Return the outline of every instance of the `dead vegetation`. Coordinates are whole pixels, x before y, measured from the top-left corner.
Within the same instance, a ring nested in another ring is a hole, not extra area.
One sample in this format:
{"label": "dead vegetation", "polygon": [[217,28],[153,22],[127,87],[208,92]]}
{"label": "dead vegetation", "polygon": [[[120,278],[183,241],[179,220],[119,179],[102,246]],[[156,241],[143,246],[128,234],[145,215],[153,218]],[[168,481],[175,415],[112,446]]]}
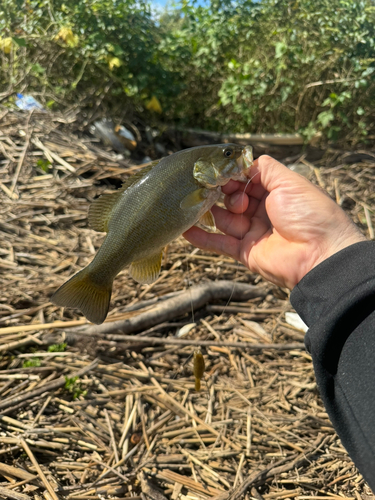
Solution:
{"label": "dead vegetation", "polygon": [[[285,322],[285,312],[292,310],[286,292],[259,279],[230,259],[206,254],[190,246],[181,238],[169,247],[159,280],[145,287],[132,282],[125,271],[116,279],[110,314],[102,327],[91,326],[74,311],[64,311],[48,302],[51,293],[69,276],[89,262],[104,237],[87,228],[86,215],[89,202],[139,168],[113,154],[88,137],[71,133],[75,117],[12,113],[0,109],[0,283],[1,289],[0,304],[0,461],[0,497],[18,500],[68,498],[73,500],[113,498],[193,500],[198,499],[234,500],[247,499],[367,499],[374,498],[335,434],[318,395],[310,356],[304,350],[303,333]],[[321,159],[312,163],[304,153],[285,161],[307,166],[312,180],[320,184],[343,206],[368,237],[373,238],[375,170],[374,154],[362,152],[350,154],[328,150]],[[198,345],[204,355],[206,368],[200,393],[195,391],[191,356]]]}

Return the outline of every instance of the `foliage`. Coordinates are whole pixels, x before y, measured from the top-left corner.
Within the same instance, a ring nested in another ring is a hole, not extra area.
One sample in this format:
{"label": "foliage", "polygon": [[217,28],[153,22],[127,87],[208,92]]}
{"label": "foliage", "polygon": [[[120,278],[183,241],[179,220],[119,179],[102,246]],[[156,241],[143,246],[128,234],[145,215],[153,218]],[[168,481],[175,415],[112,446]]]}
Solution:
{"label": "foliage", "polygon": [[41,362],[40,358],[35,357],[28,360],[25,360],[22,365],[22,368],[39,367],[41,366]]}
{"label": "foliage", "polygon": [[159,53],[158,31],[149,6],[145,0],[83,0],[78,2],[73,0],[3,0],[0,12],[0,32],[6,34],[5,40],[12,39],[11,49],[6,55],[3,50],[0,84],[19,91],[20,84],[27,83],[28,92],[50,101],[49,106],[64,105],[80,100],[83,105],[91,106],[108,95],[114,100],[119,95],[132,97],[138,102],[143,98],[147,99],[166,91],[167,73],[161,62],[163,55]]}
{"label": "foliage", "polygon": [[50,108],[61,107],[78,102],[82,108],[95,110],[104,104],[114,115],[132,109],[168,121],[204,128],[245,132],[290,132],[299,131],[309,138],[318,133],[327,140],[345,139],[353,143],[373,140],[375,93],[375,6],[373,0],[236,0],[212,0],[203,6],[183,0],[181,4],[156,16],[147,0],[3,0],[0,15],[0,96],[25,88]]}
{"label": "foliage", "polygon": [[48,352],[64,352],[67,346],[67,344],[65,343],[62,343],[58,344],[53,344],[48,347]]}
{"label": "foliage", "polygon": [[[260,2],[238,0],[237,2],[223,1],[212,1],[209,7],[194,7],[187,3],[182,9],[180,26],[163,41],[186,56],[179,69],[186,83],[185,91],[171,106],[171,117],[179,116],[188,122],[196,121],[204,127],[257,132],[288,132],[299,131],[309,137],[320,131],[327,139],[336,139],[340,136],[355,142],[364,138],[374,127],[375,81],[375,6],[371,0],[264,0]],[[188,65],[186,51],[191,52]],[[174,64],[183,59],[175,58]]]}
{"label": "foliage", "polygon": [[80,382],[78,377],[74,377],[70,378],[69,377],[65,377],[66,382],[65,383],[65,389],[66,389],[71,393],[74,400],[80,398],[80,396],[85,397],[87,393],[87,390],[83,390],[82,387],[81,382]]}

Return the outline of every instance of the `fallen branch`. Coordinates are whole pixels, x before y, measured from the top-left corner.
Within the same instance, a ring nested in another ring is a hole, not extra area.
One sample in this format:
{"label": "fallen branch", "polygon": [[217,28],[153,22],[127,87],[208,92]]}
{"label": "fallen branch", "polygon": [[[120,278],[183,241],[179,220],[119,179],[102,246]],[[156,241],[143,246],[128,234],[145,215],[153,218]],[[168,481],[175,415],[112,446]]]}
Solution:
{"label": "fallen branch", "polygon": [[246,133],[242,134],[238,133],[220,134],[221,133],[190,128],[176,127],[175,129],[171,129],[172,133],[175,130],[182,133],[184,136],[184,141],[188,144],[192,143],[192,145],[200,145],[203,140],[207,143],[207,141],[212,142],[234,142],[240,144],[247,144],[262,143],[287,146],[298,145],[304,145],[304,138],[299,133],[291,134],[256,134]]}
{"label": "fallen branch", "polygon": [[[305,349],[305,346],[303,342],[283,344],[269,343],[260,343],[223,341],[192,339],[182,339],[171,337],[162,338],[139,336],[135,337],[130,335],[119,335],[107,335],[106,338],[113,341],[120,341],[142,343],[146,343],[150,345],[168,345],[191,346],[223,347],[237,348],[255,350],[253,351],[262,350],[284,350]],[[118,348],[122,348],[121,344],[114,344]],[[36,352],[34,356],[38,355]]]}
{"label": "fallen branch", "polygon": [[226,300],[245,301],[257,297],[265,297],[265,292],[257,286],[229,281],[216,281],[207,283],[193,287],[175,297],[169,299],[149,310],[127,319],[111,322],[107,322],[101,325],[86,325],[70,330],[70,332],[84,333],[90,335],[101,335],[113,332],[119,332],[127,334],[148,329],[156,325],[183,315],[193,310],[197,310],[209,302],[215,300]]}

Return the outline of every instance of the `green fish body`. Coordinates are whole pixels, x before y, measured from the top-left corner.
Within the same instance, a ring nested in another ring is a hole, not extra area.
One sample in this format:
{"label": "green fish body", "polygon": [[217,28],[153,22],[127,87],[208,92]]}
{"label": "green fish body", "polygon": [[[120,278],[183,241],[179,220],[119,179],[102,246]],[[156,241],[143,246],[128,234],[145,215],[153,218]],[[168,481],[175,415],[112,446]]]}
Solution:
{"label": "green fish body", "polygon": [[249,145],[245,148],[232,144],[201,146],[181,151],[165,158],[128,179],[120,189],[111,194],[104,195],[94,201],[89,210],[89,224],[95,230],[107,232],[107,236],[92,262],[60,287],[50,299],[59,306],[79,308],[88,320],[101,325],[107,316],[112,288],[113,280],[120,271],[130,265],[129,273],[139,283],[152,283],[159,275],[164,247],[200,220],[204,224],[214,227],[214,221],[210,209],[220,196],[221,186],[226,184],[230,179],[247,180],[246,175],[252,163],[252,150]]}

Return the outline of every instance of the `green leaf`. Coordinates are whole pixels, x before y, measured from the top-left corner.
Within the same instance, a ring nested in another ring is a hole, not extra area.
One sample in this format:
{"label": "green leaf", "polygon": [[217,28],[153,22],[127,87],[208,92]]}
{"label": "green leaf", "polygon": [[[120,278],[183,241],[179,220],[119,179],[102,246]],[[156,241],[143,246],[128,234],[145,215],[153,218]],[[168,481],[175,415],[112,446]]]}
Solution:
{"label": "green leaf", "polygon": [[45,68],[44,68],[38,63],[36,63],[31,66],[31,69],[34,73],[41,74],[45,73]]}
{"label": "green leaf", "polygon": [[58,344],[53,344],[48,347],[48,352],[64,352],[67,346],[67,344],[65,343],[62,343]]}
{"label": "green leaf", "polygon": [[275,46],[275,57],[277,58],[281,58],[285,53],[287,49],[287,47],[285,43],[283,42],[277,42]]}
{"label": "green leaf", "polygon": [[33,367],[37,367],[41,366],[41,361],[39,358],[35,357],[28,360],[25,360],[22,365],[23,368]]}
{"label": "green leaf", "polygon": [[322,125],[323,128],[326,128],[331,122],[334,118],[334,113],[333,115],[332,111],[322,111],[317,117],[318,122]]}
{"label": "green leaf", "polygon": [[27,47],[27,43],[25,39],[24,38],[12,37],[13,40],[18,46],[23,47]]}
{"label": "green leaf", "polygon": [[37,167],[41,169],[43,172],[47,173],[51,167],[51,163],[49,160],[43,159],[39,159],[36,163]]}

